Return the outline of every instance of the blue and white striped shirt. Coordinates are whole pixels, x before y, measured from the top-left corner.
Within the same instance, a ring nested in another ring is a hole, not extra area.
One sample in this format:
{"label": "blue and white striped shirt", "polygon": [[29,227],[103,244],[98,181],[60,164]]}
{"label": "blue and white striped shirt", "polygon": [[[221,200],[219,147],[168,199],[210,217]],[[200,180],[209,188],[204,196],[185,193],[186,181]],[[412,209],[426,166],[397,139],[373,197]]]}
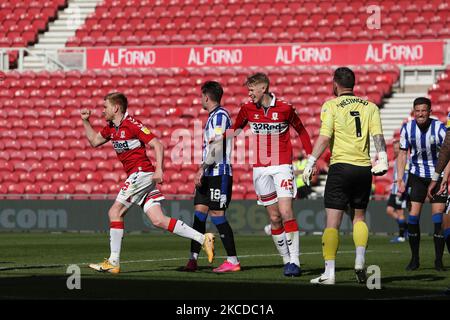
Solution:
{"label": "blue and white striped shirt", "polygon": [[410,156],[409,163],[410,173],[423,178],[431,178],[435,170],[440,149],[445,137],[446,131],[446,127],[441,121],[434,119],[429,119],[432,121],[426,131],[422,131],[417,124],[415,119],[403,124],[400,135],[400,149],[405,150],[410,150]]}
{"label": "blue and white striped shirt", "polygon": [[[214,139],[217,136],[223,135],[227,129],[231,128],[231,119],[229,114],[223,107],[219,106],[210,113],[205,127],[203,147],[203,162],[205,160],[210,148],[210,141]],[[224,144],[222,152],[220,155],[216,155],[216,160],[215,165],[211,165],[205,172],[204,175],[207,176],[232,175],[231,158],[232,141],[229,138]]]}

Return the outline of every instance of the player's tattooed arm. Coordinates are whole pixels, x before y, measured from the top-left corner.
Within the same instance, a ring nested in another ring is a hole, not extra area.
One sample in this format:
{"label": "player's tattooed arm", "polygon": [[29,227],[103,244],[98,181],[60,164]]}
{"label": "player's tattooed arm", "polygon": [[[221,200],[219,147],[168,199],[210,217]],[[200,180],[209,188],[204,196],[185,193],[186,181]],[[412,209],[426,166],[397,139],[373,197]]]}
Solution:
{"label": "player's tattooed arm", "polygon": [[446,133],[445,139],[443,143],[439,152],[439,155],[437,164],[436,169],[435,168],[436,173],[442,173],[450,159],[450,129],[448,129]]}
{"label": "player's tattooed arm", "polygon": [[383,134],[373,135],[373,139],[377,153],[381,152],[385,152],[386,150],[386,145],[385,140]]}

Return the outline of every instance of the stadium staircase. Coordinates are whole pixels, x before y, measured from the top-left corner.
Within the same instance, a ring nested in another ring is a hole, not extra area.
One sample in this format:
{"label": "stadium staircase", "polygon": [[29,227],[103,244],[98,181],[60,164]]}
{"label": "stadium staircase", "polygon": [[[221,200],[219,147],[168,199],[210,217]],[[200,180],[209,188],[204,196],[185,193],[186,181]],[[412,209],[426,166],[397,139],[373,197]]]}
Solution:
{"label": "stadium staircase", "polygon": [[59,11],[57,15],[58,19],[49,24],[48,31],[39,35],[38,42],[34,45],[28,48],[29,54],[24,59],[24,70],[35,70],[37,71],[45,69],[46,61],[45,51],[49,49],[53,50],[56,49],[64,48],[66,43],[69,38],[74,36],[76,31],[85,21],[90,14],[94,13],[97,6],[103,0],[69,0],[67,7]]}
{"label": "stadium staircase", "polygon": [[383,129],[386,140],[392,139],[394,132],[400,129],[401,125],[409,116],[411,112],[414,99],[420,96],[427,96],[427,92],[425,90],[424,92],[406,93],[402,93],[396,92],[389,98],[385,100],[385,104],[383,109],[381,109],[381,116]]}

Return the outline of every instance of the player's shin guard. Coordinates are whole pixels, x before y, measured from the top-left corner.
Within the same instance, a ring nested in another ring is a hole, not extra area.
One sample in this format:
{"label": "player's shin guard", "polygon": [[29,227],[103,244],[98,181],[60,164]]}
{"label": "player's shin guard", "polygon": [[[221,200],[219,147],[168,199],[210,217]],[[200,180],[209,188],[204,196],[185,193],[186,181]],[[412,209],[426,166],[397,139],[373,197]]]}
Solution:
{"label": "player's shin guard", "polygon": [[299,234],[297,221],[294,219],[284,222],[284,226],[286,234],[287,246],[288,244],[290,259],[290,263],[297,264],[295,265],[300,266],[299,255]]}
{"label": "player's shin guard", "polygon": [[112,221],[114,222],[110,222],[110,249],[111,251],[110,256],[108,260],[112,265],[116,266],[118,265],[120,261],[120,257],[121,245],[124,232],[124,222],[122,221]]}
{"label": "player's shin guard", "polygon": [[420,237],[420,232],[419,217],[417,216],[410,216],[412,215],[408,216],[408,230],[409,242],[413,259],[419,259]]}
{"label": "player's shin guard", "polygon": [[[197,231],[203,235],[206,231],[206,226],[207,214],[204,213],[199,211],[195,211],[194,216],[194,218],[193,229]],[[192,240],[190,248],[191,252],[191,259],[197,259],[199,253],[201,249],[201,244],[196,241]]]}
{"label": "player's shin guard", "polygon": [[283,227],[279,228],[281,229],[271,229],[272,237],[272,238],[279,253],[283,260],[283,264],[285,265],[290,262],[290,258],[289,249],[287,243],[286,235],[285,231]]}
{"label": "player's shin guard", "polygon": [[442,213],[440,213],[432,215],[432,220],[434,224],[434,232],[433,236],[435,249],[435,256],[436,260],[441,261],[443,256],[443,254],[445,247],[445,243],[444,236],[442,233],[442,217],[443,217]]}
{"label": "player's shin guard", "polygon": [[234,264],[238,263],[235,245],[234,237],[232,229],[227,220],[225,216],[220,216],[216,217],[212,217],[211,219],[213,223],[216,227],[220,235],[220,237],[226,251],[228,258],[227,257],[228,262]]}
{"label": "player's shin guard", "polygon": [[183,222],[183,221],[171,218],[168,227],[168,231],[178,235],[185,238],[189,238],[201,244],[203,244],[204,240],[205,240],[205,236],[187,225]]}
{"label": "player's shin guard", "polygon": [[334,260],[336,259],[336,255],[339,244],[339,236],[338,229],[332,228],[326,228],[324,231],[322,238],[322,244],[323,254],[324,260]]}
{"label": "player's shin guard", "polygon": [[328,277],[334,277],[335,271],[335,263],[336,255],[339,244],[339,234],[338,229],[332,228],[326,228],[323,233],[322,240],[322,245],[323,255],[325,262],[325,275]]}
{"label": "player's shin guard", "polygon": [[363,269],[365,262],[365,251],[367,246],[369,233],[367,225],[364,221],[357,221],[353,226],[353,238],[356,250],[355,269]]}

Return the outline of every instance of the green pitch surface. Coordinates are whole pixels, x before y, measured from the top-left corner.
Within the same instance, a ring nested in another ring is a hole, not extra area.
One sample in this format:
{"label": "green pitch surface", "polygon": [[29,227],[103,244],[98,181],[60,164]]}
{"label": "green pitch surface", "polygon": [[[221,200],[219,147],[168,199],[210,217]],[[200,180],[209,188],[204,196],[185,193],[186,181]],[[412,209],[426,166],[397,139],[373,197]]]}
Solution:
{"label": "green pitch surface", "polygon": [[[400,298],[449,299],[442,293],[450,284],[450,271],[438,272],[433,269],[434,251],[432,237],[423,236],[421,250],[421,268],[417,271],[407,273],[404,269],[409,260],[409,244],[389,244],[389,237],[371,236],[367,256],[367,265],[378,265],[381,270],[381,290],[370,290],[364,285],[356,284],[353,268],[354,258],[354,248],[351,236],[342,236],[337,260],[336,285],[332,286],[317,287],[310,284],[310,279],[319,276],[323,269],[320,236],[301,236],[301,258],[303,274],[300,278],[287,278],[282,275],[282,264],[270,237],[264,235],[235,237],[243,271],[230,274],[214,274],[203,253],[199,261],[200,270],[194,273],[182,272],[178,269],[186,264],[189,250],[189,241],[172,235],[150,234],[126,235],[123,241],[121,271],[119,275],[97,273],[87,267],[88,263],[98,262],[109,255],[109,237],[105,234],[84,234],[0,233],[0,298],[5,299],[152,299],[296,299],[396,299]],[[69,290],[66,284],[69,276],[66,272],[70,264],[77,264],[81,270],[81,290]],[[216,260],[213,265],[217,266],[224,258],[224,251],[221,242],[216,238]],[[444,264],[450,268],[450,255],[445,252]]]}

